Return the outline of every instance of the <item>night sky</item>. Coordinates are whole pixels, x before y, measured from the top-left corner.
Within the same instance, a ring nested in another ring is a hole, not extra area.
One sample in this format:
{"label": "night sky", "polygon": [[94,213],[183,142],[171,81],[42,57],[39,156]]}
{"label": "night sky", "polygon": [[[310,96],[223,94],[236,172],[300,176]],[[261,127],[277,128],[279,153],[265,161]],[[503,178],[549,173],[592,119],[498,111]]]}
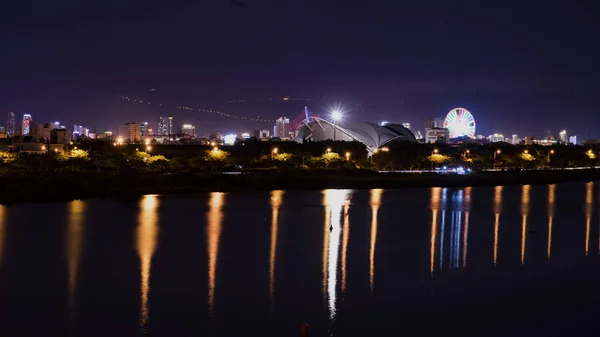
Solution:
{"label": "night sky", "polygon": [[[0,123],[4,124],[7,112],[31,113],[36,123],[57,119],[70,128],[76,122],[100,131],[130,120],[147,120],[154,125],[159,115],[173,114],[178,122],[194,122],[201,133],[213,131],[227,132],[271,128],[270,123],[256,123],[173,109],[177,105],[217,109],[242,115],[274,119],[282,114],[292,117],[302,112],[303,101],[282,102],[281,97],[312,97],[308,107],[323,114],[326,106],[338,102],[348,106],[347,118],[368,121],[410,122],[421,130],[425,118],[440,116],[457,105],[471,110],[478,122],[478,133],[541,135],[545,129],[565,129],[581,138],[600,138],[600,90],[599,3],[595,1],[349,1],[308,0],[102,1],[21,1],[5,0],[0,3]],[[164,104],[162,108],[123,104],[120,98],[125,95]],[[244,103],[227,103],[232,100],[248,100]]]}

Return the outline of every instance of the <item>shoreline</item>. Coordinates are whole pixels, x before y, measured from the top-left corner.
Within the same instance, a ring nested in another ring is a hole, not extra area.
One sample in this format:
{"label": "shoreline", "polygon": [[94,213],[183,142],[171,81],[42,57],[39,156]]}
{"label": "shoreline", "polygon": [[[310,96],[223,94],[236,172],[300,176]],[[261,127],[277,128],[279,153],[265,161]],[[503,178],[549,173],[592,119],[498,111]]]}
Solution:
{"label": "shoreline", "polygon": [[358,170],[274,170],[235,175],[216,174],[207,176],[188,173],[167,175],[161,174],[149,174],[117,175],[113,173],[90,172],[57,173],[46,175],[0,177],[0,186],[3,192],[0,196],[0,204],[5,205],[24,203],[53,202],[67,202],[72,200],[97,198],[106,199],[136,198],[145,194],[180,195],[214,192],[230,192],[288,190],[357,189],[385,188],[390,189],[444,187],[506,186],[529,184],[533,185],[595,180],[600,180],[600,169],[592,169],[572,171],[516,171],[484,172],[466,175],[412,174],[380,173]]}

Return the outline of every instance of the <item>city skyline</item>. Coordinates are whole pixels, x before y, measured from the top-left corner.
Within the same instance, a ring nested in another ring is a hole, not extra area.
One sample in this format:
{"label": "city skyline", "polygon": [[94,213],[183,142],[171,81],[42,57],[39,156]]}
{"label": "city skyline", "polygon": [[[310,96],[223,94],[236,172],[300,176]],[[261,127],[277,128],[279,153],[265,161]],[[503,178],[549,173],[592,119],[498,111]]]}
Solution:
{"label": "city skyline", "polygon": [[[349,107],[348,118],[367,121],[394,120],[420,126],[423,119],[441,116],[453,107],[461,106],[475,113],[483,135],[497,132],[539,135],[541,129],[569,129],[570,133],[600,138],[598,131],[590,126],[600,123],[596,99],[600,86],[593,75],[600,70],[599,51],[590,45],[600,27],[591,15],[598,5],[594,3],[570,3],[537,5],[532,3],[506,2],[488,8],[475,1],[418,3],[385,3],[377,5],[354,1],[333,4],[314,0],[301,3],[248,0],[243,7],[227,2],[168,4],[152,0],[144,3],[106,1],[90,12],[83,4],[54,3],[50,6],[36,0],[30,5],[16,3],[6,11],[6,19],[0,23],[7,33],[1,37],[9,47],[3,56],[10,65],[0,79],[0,112],[31,113],[38,122],[60,119],[65,125],[83,124],[98,129],[114,129],[128,120],[153,121],[163,115],[174,115],[178,121],[198,125],[201,130],[215,130],[226,122],[233,129],[262,129],[269,125],[174,109],[178,105],[218,110],[248,118],[258,116],[271,119],[302,113],[299,99],[310,98],[309,106],[315,110],[330,101],[339,101]],[[120,97],[129,95],[164,104],[163,112],[136,111],[120,107]],[[280,106],[243,108],[259,99],[287,103],[290,109],[282,110]],[[31,18],[27,25],[17,19],[24,16]],[[302,25],[308,19],[315,25]]]}

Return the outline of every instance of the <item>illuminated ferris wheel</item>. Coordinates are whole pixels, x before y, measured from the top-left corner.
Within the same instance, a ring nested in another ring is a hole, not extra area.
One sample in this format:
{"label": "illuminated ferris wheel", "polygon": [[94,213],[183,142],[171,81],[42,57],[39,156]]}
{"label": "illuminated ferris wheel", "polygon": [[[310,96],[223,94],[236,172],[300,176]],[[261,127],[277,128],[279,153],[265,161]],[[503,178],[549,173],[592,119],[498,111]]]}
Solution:
{"label": "illuminated ferris wheel", "polygon": [[476,126],[476,122],[472,114],[467,110],[461,107],[450,110],[446,116],[442,127],[449,129],[449,138],[466,137],[475,138]]}

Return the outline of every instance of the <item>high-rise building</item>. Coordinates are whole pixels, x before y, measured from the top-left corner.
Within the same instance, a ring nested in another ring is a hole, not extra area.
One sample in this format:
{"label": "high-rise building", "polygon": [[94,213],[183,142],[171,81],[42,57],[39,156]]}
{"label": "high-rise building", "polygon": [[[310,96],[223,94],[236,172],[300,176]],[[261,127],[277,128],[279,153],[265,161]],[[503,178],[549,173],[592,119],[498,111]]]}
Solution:
{"label": "high-rise building", "polygon": [[425,142],[428,143],[447,143],[449,138],[449,130],[444,128],[427,128],[429,129],[425,129]]}
{"label": "high-rise building", "polygon": [[280,117],[280,118],[276,120],[276,124],[274,127],[274,137],[278,137],[282,139],[287,139],[290,137],[289,132],[289,118],[284,117]]}
{"label": "high-rise building", "polygon": [[9,112],[8,115],[6,127],[6,131],[9,136],[12,135],[14,135],[15,131],[15,116],[13,112]]}
{"label": "high-rise building", "polygon": [[70,142],[71,136],[70,132],[64,128],[60,128],[56,129],[52,129],[51,132],[51,143],[54,144],[66,144]]}
{"label": "high-rise building", "polygon": [[567,132],[566,130],[562,130],[559,134],[559,139],[560,143],[565,144],[569,143],[568,142],[568,137]]}
{"label": "high-rise building", "polygon": [[549,129],[545,129],[544,132],[544,138],[548,140],[553,140],[557,137],[555,137],[553,131]]}
{"label": "high-rise building", "polygon": [[433,119],[434,123],[434,127],[437,128],[443,128],[444,126],[444,117],[436,117]]}
{"label": "high-rise building", "polygon": [[255,131],[254,132],[254,137],[258,138],[259,139],[265,139],[270,137],[270,133],[269,130],[257,130]]}
{"label": "high-rise building", "polygon": [[51,129],[51,124],[48,123],[44,125],[38,125],[34,127],[31,128],[31,136],[32,136],[36,139],[42,141],[42,140],[46,141],[50,141],[52,127]]}
{"label": "high-rise building", "polygon": [[503,134],[495,133],[493,134],[488,136],[488,140],[493,143],[496,142],[502,142],[504,141],[504,137]]}
{"label": "high-rise building", "polygon": [[195,137],[195,126],[191,124],[183,124],[180,131],[181,131],[182,134],[187,135],[193,137]]}
{"label": "high-rise building", "polygon": [[168,136],[169,134],[169,122],[168,117],[159,117],[157,132],[157,135],[160,136]]}
{"label": "high-rise building", "polygon": [[120,128],[119,132],[119,136],[123,138],[124,140],[128,140],[131,142],[136,142],[141,140],[140,123],[130,122],[125,124]]}
{"label": "high-rise building", "polygon": [[520,139],[519,139],[517,134],[513,134],[511,140],[511,144],[516,145],[520,143]]}
{"label": "high-rise building", "polygon": [[72,135],[73,139],[75,139],[79,137],[88,137],[89,135],[89,129],[81,125],[74,125]]}
{"label": "high-rise building", "polygon": [[170,115],[168,117],[168,134],[171,135],[173,134],[173,117],[174,116]]}
{"label": "high-rise building", "polygon": [[431,129],[435,128],[435,126],[434,119],[430,118],[429,118],[425,120],[424,127],[426,129]]}
{"label": "high-rise building", "polygon": [[402,126],[407,129],[410,130],[411,128],[411,124],[407,122],[403,123],[402,122]]}
{"label": "high-rise building", "polygon": [[575,145],[577,145],[577,136],[570,136],[569,139],[569,143]]}
{"label": "high-rise building", "polygon": [[25,114],[23,115],[22,126],[22,135],[26,136],[30,135],[31,129],[32,116],[29,114]]}
{"label": "high-rise building", "polygon": [[144,137],[148,135],[148,122],[141,122],[140,125],[140,131],[141,137]]}

